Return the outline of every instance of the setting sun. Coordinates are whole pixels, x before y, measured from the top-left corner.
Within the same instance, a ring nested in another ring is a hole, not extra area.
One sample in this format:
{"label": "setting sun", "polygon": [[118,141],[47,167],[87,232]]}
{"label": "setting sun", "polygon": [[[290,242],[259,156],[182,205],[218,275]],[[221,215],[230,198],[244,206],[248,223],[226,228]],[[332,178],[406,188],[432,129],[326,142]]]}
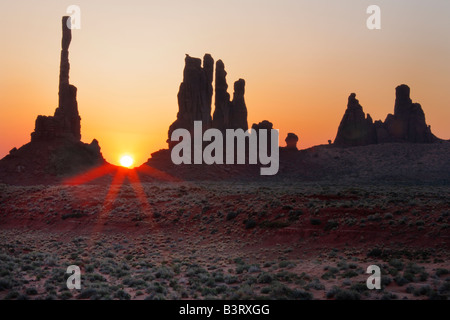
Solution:
{"label": "setting sun", "polygon": [[121,166],[129,168],[130,167],[133,165],[134,161],[132,157],[128,155],[125,155],[120,158],[120,162]]}

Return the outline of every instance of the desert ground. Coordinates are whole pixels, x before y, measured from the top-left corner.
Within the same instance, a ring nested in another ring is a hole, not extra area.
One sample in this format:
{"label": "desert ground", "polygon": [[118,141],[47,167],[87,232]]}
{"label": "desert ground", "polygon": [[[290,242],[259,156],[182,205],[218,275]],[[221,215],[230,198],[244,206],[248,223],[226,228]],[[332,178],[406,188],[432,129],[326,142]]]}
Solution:
{"label": "desert ground", "polygon": [[[21,186],[0,184],[0,299],[339,299],[448,299],[450,295],[449,253],[450,189],[448,185],[355,185],[333,182],[277,181],[262,183],[247,181],[185,181],[141,182],[126,177],[120,181],[82,184]],[[382,273],[382,290],[369,290],[366,285],[368,265],[379,265]],[[68,265],[78,265],[81,269],[81,290],[68,290],[66,284]]]}

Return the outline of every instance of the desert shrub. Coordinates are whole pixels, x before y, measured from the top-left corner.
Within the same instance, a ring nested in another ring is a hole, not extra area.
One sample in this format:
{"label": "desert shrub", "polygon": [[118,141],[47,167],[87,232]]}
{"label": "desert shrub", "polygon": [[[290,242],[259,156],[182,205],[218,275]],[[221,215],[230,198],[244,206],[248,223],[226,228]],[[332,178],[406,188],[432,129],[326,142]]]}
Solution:
{"label": "desert shrub", "polygon": [[279,266],[281,268],[290,268],[295,267],[296,264],[294,262],[287,260],[282,260],[284,261],[280,261]]}
{"label": "desert shrub", "polygon": [[448,269],[442,268],[438,268],[435,273],[437,277],[442,277],[440,276],[446,275],[450,273]]}
{"label": "desert shrub", "polygon": [[347,270],[349,267],[347,262],[343,260],[339,261],[337,264],[337,268],[338,266],[339,270]]}
{"label": "desert shrub", "polygon": [[238,264],[236,268],[236,273],[238,274],[242,274],[243,272],[248,270],[249,268],[249,266],[245,264]]}
{"label": "desert shrub", "polygon": [[106,258],[114,258],[115,256],[116,255],[112,252],[108,250],[108,251],[105,252],[104,255]]}
{"label": "desert shrub", "polygon": [[24,264],[26,265],[22,265],[21,269],[23,270],[21,271],[27,271],[34,270],[35,268],[33,265],[29,264]]}
{"label": "desert shrub", "polygon": [[391,282],[392,284],[392,279],[389,277],[385,276],[381,276],[381,284],[383,287],[388,286]]}
{"label": "desert shrub", "polygon": [[404,264],[401,260],[397,259],[392,259],[389,261],[389,265],[390,265],[395,268],[395,269],[401,271],[399,270],[403,270],[404,266]]}
{"label": "desert shrub", "polygon": [[384,219],[388,219],[388,220],[393,218],[393,215],[391,213],[387,213],[384,215]]}
{"label": "desert shrub", "polygon": [[153,213],[153,217],[156,219],[161,218],[161,213],[160,213],[156,211]]}
{"label": "desert shrub", "polygon": [[329,280],[331,278],[335,279],[336,278],[336,274],[340,271],[336,268],[332,267],[327,267],[324,269],[329,270],[320,277],[325,280]]}
{"label": "desert shrub", "polygon": [[365,283],[357,282],[359,283],[355,283],[349,288],[353,291],[355,291],[361,293],[368,291],[367,284]]}
{"label": "desert shrub", "polygon": [[446,296],[450,295],[450,281],[448,281],[444,282],[438,289],[438,292],[443,295],[448,295]]}
{"label": "desert shrub", "polygon": [[256,227],[257,225],[256,221],[252,220],[254,219],[248,219],[250,220],[246,220],[245,225],[245,229],[251,229]]}
{"label": "desert shrub", "polygon": [[5,300],[9,300],[16,299],[18,298],[20,294],[16,291],[15,290],[8,292],[8,293],[4,298]]}
{"label": "desert shrub", "polygon": [[402,286],[411,282],[407,279],[401,276],[398,276],[394,278],[394,280],[398,286]]}
{"label": "desert shrub", "polygon": [[238,216],[238,212],[234,211],[232,211],[228,213],[226,217],[226,220],[229,221],[237,217]]}
{"label": "desert shrub", "polygon": [[325,232],[326,231],[332,230],[338,228],[339,224],[338,221],[334,220],[328,220],[324,228]]}
{"label": "desert shrub", "polygon": [[427,281],[427,280],[429,276],[430,275],[426,272],[421,272],[419,275],[419,281],[423,281],[421,282]]}
{"label": "desert shrub", "polygon": [[335,298],[337,300],[358,300],[360,299],[360,295],[358,292],[351,290],[347,290],[341,289],[336,293]]}
{"label": "desert shrub", "polygon": [[116,298],[120,300],[130,300],[131,298],[130,294],[129,294],[123,290],[119,290],[114,294],[114,298]]}
{"label": "desert shrub", "polygon": [[87,275],[88,280],[92,282],[105,282],[106,280],[102,275],[95,273],[93,274],[91,274]]}
{"label": "desert shrub", "polygon": [[291,283],[293,280],[297,278],[297,275],[294,273],[289,272],[284,270],[284,271],[279,272],[275,275],[277,280],[283,281]]}
{"label": "desert shrub", "polygon": [[305,286],[305,289],[311,289],[320,290],[324,290],[325,288],[325,286],[316,278]]}
{"label": "desert shrub", "polygon": [[36,288],[34,287],[30,287],[26,289],[26,294],[31,296],[39,294],[38,293],[38,292]]}
{"label": "desert shrub", "polygon": [[162,266],[158,268],[154,274],[156,278],[169,279],[173,277],[174,276],[174,272],[172,270],[165,266]]}
{"label": "desert shrub", "polygon": [[227,284],[233,284],[238,282],[238,278],[234,276],[228,275],[227,274],[224,278],[224,282]]}
{"label": "desert shrub", "polygon": [[259,283],[269,284],[270,283],[273,281],[273,276],[265,271],[258,276],[257,281]]}
{"label": "desert shrub", "polygon": [[350,278],[358,276],[358,273],[354,272],[356,271],[350,270],[348,271],[347,271],[344,273],[342,275],[343,278]]}
{"label": "desert shrub", "polygon": [[221,272],[215,272],[211,275],[214,277],[214,281],[217,283],[221,283],[224,282],[224,274]]}
{"label": "desert shrub", "polygon": [[81,293],[76,297],[79,299],[89,299],[95,295],[97,294],[97,290],[94,288],[89,288],[81,291]]}
{"label": "desert shrub", "polygon": [[216,295],[216,293],[215,289],[209,288],[207,287],[205,287],[201,289],[201,294],[203,297],[214,296]]}
{"label": "desert shrub", "polygon": [[94,270],[94,266],[92,265],[87,265],[85,271],[89,273],[92,273]]}
{"label": "desert shrub", "polygon": [[291,296],[293,299],[302,300],[312,300],[313,298],[313,297],[312,293],[298,289],[294,289],[292,292]]}
{"label": "desert shrub", "polygon": [[260,223],[259,226],[263,228],[276,229],[284,228],[289,226],[290,224],[290,223],[282,221],[264,221]]}
{"label": "desert shrub", "polygon": [[414,286],[410,285],[406,287],[406,290],[405,288],[406,293],[410,293],[410,294],[414,292],[415,289]]}
{"label": "desert shrub", "polygon": [[420,273],[425,271],[425,268],[417,265],[418,264],[413,263],[409,263],[406,267],[404,273],[409,273],[413,275]]}
{"label": "desert shrub", "polygon": [[62,292],[59,296],[59,298],[63,300],[67,300],[73,297],[72,293],[69,291],[66,291]]}
{"label": "desert shrub", "polygon": [[367,218],[368,221],[375,221],[373,222],[381,221],[381,218],[379,213],[375,213],[375,214],[371,215],[370,214]]}
{"label": "desert shrub", "polygon": [[398,296],[397,295],[392,293],[393,292],[387,292],[382,295],[381,300],[394,300],[398,299]]}
{"label": "desert shrub", "polygon": [[426,286],[421,286],[417,288],[413,291],[414,296],[429,296],[431,294],[432,290],[430,286],[428,285],[424,285]]}
{"label": "desert shrub", "polygon": [[344,223],[349,226],[352,226],[356,224],[357,220],[358,219],[352,218],[351,217],[346,219],[345,219]]}
{"label": "desert shrub", "polygon": [[334,286],[327,292],[326,297],[329,299],[334,298],[337,300],[360,300],[360,293],[352,289],[348,290],[342,289],[336,286]]}
{"label": "desert shrub", "polygon": [[167,293],[167,289],[160,283],[155,281],[147,287],[145,291],[150,294],[153,293],[158,293],[163,294],[165,295]]}
{"label": "desert shrub", "polygon": [[12,279],[6,278],[1,278],[0,281],[0,291],[6,290],[7,289],[11,289],[13,285],[12,281],[10,280]]}
{"label": "desert shrub", "polygon": [[328,292],[327,290],[326,297],[328,299],[334,298],[337,293],[340,289],[336,286],[333,286]]}
{"label": "desert shrub", "polygon": [[76,209],[71,212],[73,213],[68,213],[61,216],[62,220],[68,219],[69,218],[81,218],[88,215],[84,213],[81,210],[77,209]]}
{"label": "desert shrub", "polygon": [[255,265],[253,265],[249,267],[248,272],[251,273],[255,273],[260,272],[260,270],[259,266]]}
{"label": "desert shrub", "polygon": [[316,218],[311,218],[310,221],[311,225],[319,225],[321,224],[321,220]]}
{"label": "desert shrub", "polygon": [[132,288],[136,288],[141,289],[145,288],[147,284],[144,280],[140,279],[136,279],[131,277],[127,277],[121,282],[125,285]]}
{"label": "desert shrub", "polygon": [[273,282],[270,288],[271,288],[270,293],[270,297],[273,299],[279,300],[283,300],[291,298],[294,291],[287,286],[279,282]]}
{"label": "desert shrub", "polygon": [[288,216],[288,220],[292,222],[292,221],[296,221],[300,219],[299,218],[303,213],[303,211],[301,210],[290,210]]}
{"label": "desert shrub", "polygon": [[30,299],[28,295],[24,294],[20,294],[17,298],[17,300],[28,300]]}
{"label": "desert shrub", "polygon": [[382,254],[382,250],[379,248],[375,248],[371,250],[370,250],[367,255],[369,257],[380,257]]}
{"label": "desert shrub", "polygon": [[270,287],[265,287],[261,288],[260,292],[263,294],[267,294],[270,293],[271,289]]}

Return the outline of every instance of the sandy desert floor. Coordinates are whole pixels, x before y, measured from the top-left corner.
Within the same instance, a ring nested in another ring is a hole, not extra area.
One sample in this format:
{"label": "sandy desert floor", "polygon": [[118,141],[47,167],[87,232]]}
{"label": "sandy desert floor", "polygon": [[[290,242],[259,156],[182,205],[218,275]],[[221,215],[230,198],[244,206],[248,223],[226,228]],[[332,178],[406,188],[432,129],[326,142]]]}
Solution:
{"label": "sandy desert floor", "polygon": [[[235,182],[196,182],[134,183],[125,180],[123,184],[112,185],[46,186],[16,186],[0,185],[0,299],[446,299],[450,297],[449,229],[450,213],[450,186],[355,186],[293,182],[276,182],[264,184]],[[78,265],[81,269],[82,290],[68,290],[66,284],[68,265]],[[378,265],[382,272],[382,290],[367,290],[368,265]]]}

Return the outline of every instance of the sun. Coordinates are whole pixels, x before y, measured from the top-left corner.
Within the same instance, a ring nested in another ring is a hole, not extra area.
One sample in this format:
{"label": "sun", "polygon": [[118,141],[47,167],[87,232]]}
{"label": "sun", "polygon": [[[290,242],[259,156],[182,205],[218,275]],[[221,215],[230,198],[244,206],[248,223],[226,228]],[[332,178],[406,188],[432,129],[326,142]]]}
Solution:
{"label": "sun", "polygon": [[131,156],[127,155],[125,155],[120,158],[120,165],[124,167],[129,168],[133,165],[134,161],[134,160]]}

